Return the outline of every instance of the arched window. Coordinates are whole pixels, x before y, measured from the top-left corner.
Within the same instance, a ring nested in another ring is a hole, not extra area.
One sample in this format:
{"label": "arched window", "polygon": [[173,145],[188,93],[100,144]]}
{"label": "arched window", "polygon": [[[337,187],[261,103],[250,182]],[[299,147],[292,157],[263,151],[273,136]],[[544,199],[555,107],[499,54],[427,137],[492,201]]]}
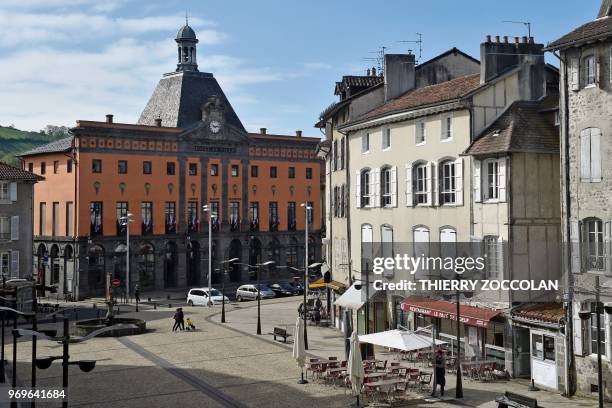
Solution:
{"label": "arched window", "polygon": [[370,187],[370,169],[365,169],[361,171],[360,178],[360,184],[361,188],[360,193],[361,207],[369,207],[371,203],[371,199],[370,194],[371,194]]}
{"label": "arched window", "polygon": [[286,258],[286,265],[289,266],[296,267],[298,263],[298,258],[297,254],[298,250],[298,243],[296,238],[292,237],[290,241],[290,243],[287,249]]}
{"label": "arched window", "polygon": [[456,168],[454,160],[445,160],[439,164],[439,175],[440,197],[440,205],[449,204],[454,204],[456,201]]}
{"label": "arched window", "polygon": [[[424,226],[418,226],[413,229],[413,237],[414,257],[421,257],[425,258],[429,257],[430,247],[430,231],[428,227]],[[418,277],[422,277],[418,275],[428,269],[422,265],[415,273]]]}
{"label": "arched window", "polygon": [[[386,258],[391,258],[394,256],[393,245],[393,227],[385,224],[381,226],[381,257]],[[393,272],[389,271],[391,273]]]}
{"label": "arched window", "polygon": [[142,288],[150,288],[154,286],[154,278],[155,254],[154,247],[148,243],[141,246],[139,254],[138,262],[139,276],[139,283]]}
{"label": "arched window", "polygon": [[604,223],[599,218],[590,218],[583,221],[583,235],[582,239],[585,247],[583,252],[585,257],[586,265],[587,270],[594,271],[599,271],[604,270],[605,265],[604,242]]}
{"label": "arched window", "polygon": [[381,169],[381,178],[380,182],[381,190],[381,207],[386,207],[392,205],[392,193],[393,195],[392,186],[392,170],[390,166],[386,166]]}
{"label": "arched window", "polygon": [[429,198],[431,194],[431,176],[428,163],[424,162],[420,162],[413,166],[414,176],[414,197],[416,205],[423,204],[429,204],[430,202]]}
{"label": "arched window", "polygon": [[361,230],[361,244],[362,266],[362,271],[371,270],[373,259],[373,231],[372,226],[368,224],[363,224]]}

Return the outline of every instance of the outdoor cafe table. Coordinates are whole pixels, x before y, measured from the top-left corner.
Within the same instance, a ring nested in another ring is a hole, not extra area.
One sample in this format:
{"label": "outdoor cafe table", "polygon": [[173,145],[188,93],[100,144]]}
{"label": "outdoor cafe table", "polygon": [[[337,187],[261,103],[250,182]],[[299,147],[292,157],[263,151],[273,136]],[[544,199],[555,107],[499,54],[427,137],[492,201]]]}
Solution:
{"label": "outdoor cafe table", "polygon": [[389,374],[385,372],[372,372],[370,373],[365,373],[365,378],[374,378],[383,377]]}
{"label": "outdoor cafe table", "polygon": [[365,387],[377,389],[376,390],[381,393],[386,393],[388,398],[391,392],[396,387],[394,386],[407,380],[399,378],[394,378],[392,379],[382,380],[366,383],[364,385]]}
{"label": "outdoor cafe table", "polygon": [[472,361],[461,361],[461,365],[465,370],[469,372],[472,377],[476,374],[479,378],[482,373],[483,369],[487,369],[492,370],[497,361],[494,360],[476,360]]}

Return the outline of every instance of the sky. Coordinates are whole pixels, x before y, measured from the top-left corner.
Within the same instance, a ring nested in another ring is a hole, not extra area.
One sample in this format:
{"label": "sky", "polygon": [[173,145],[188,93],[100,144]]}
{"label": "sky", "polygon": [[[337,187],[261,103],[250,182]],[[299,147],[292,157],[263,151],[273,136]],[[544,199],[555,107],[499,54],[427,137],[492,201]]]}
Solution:
{"label": "sky", "polygon": [[[313,126],[322,110],[338,99],[333,94],[335,82],[345,75],[364,75],[381,46],[386,46],[389,53],[401,53],[418,48],[417,44],[401,42],[417,40],[416,32],[423,34],[421,63],[455,46],[479,59],[479,45],[487,35],[527,36],[527,28],[523,24],[502,23],[503,19],[532,22],[532,34],[537,42],[547,43],[596,16],[601,0],[428,0],[388,0],[379,2],[356,0],[84,0],[0,0],[0,125],[38,131],[48,124],[74,126],[77,120],[104,120],[104,114],[114,113],[116,122],[135,123],[162,74],[175,70],[177,54],[174,36],[184,23],[186,14],[199,39],[197,59],[200,71],[214,73],[246,128],[251,132],[265,126],[269,133],[292,134],[299,128],[308,136],[322,135]],[[548,61],[556,65],[555,57],[549,56]]]}

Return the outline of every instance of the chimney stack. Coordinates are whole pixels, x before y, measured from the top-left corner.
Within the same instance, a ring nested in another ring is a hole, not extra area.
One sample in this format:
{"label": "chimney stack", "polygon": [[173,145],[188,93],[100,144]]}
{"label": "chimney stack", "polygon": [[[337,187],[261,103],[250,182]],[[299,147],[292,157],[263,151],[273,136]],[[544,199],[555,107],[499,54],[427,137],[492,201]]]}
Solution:
{"label": "chimney stack", "polygon": [[296,130],[296,137],[302,137],[302,130]]}
{"label": "chimney stack", "polygon": [[414,89],[416,85],[415,64],[415,54],[385,54],[384,59],[384,80],[385,102],[396,98],[410,90]]}
{"label": "chimney stack", "polygon": [[260,127],[260,134],[265,135],[267,131],[267,128],[262,127],[261,129]]}
{"label": "chimney stack", "polygon": [[491,41],[491,35],[487,35],[486,38],[485,42],[490,43]]}
{"label": "chimney stack", "polygon": [[106,117],[106,123],[113,123],[113,114],[107,114]]}
{"label": "chimney stack", "polygon": [[371,76],[371,72],[369,68],[368,68],[366,74],[366,76],[369,76],[367,77]]}
{"label": "chimney stack", "polygon": [[158,127],[162,127],[162,119],[160,118],[156,118],[155,121],[155,125]]}
{"label": "chimney stack", "polygon": [[514,43],[507,43],[508,36],[504,36],[504,41],[493,43],[486,41],[481,44],[481,67],[480,83],[483,84],[500,75],[518,68],[519,96],[520,100],[536,100],[545,94],[546,77],[543,44],[537,44],[532,37],[514,37]]}
{"label": "chimney stack", "polygon": [[374,67],[373,66],[371,70],[372,76],[376,76],[376,68]]}

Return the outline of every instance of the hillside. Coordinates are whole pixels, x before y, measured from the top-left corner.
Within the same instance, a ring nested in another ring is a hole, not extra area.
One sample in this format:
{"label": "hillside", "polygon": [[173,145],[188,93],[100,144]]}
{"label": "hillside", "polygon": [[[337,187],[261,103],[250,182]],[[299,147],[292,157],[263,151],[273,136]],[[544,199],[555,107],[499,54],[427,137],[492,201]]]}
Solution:
{"label": "hillside", "polygon": [[19,130],[11,127],[4,127],[0,126],[0,161],[15,165],[19,165],[19,161],[15,156],[15,155],[33,148],[67,136],[62,132],[46,133],[32,132]]}

